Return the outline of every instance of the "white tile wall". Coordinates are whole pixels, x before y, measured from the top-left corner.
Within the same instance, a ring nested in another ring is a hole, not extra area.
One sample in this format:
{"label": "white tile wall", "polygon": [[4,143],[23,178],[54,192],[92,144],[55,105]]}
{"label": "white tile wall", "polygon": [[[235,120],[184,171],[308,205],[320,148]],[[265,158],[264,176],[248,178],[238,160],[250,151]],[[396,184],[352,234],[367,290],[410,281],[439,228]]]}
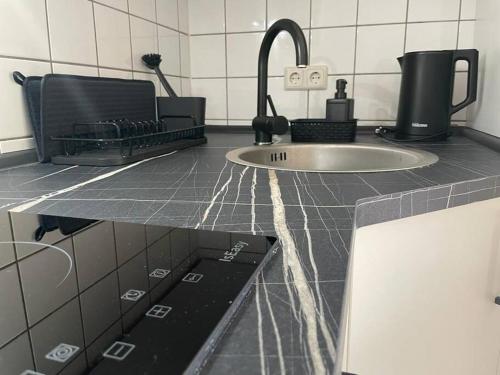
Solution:
{"label": "white tile wall", "polygon": [[455,49],[457,45],[457,36],[458,22],[432,22],[428,23],[420,23],[408,24],[406,46],[406,51],[409,52],[419,50],[430,50]]}
{"label": "white tile wall", "polygon": [[[151,71],[142,61],[141,57],[145,54],[150,53],[158,53],[158,42],[157,27],[155,24],[136,17],[130,17],[131,44],[132,48],[132,64],[133,70],[142,71]],[[178,53],[177,58],[178,60]]]}
{"label": "white tile wall", "polygon": [[47,0],[49,32],[51,44],[52,57],[54,60],[97,65],[96,43],[94,28],[94,21],[92,3],[87,0],[76,0],[72,1],[62,0]]}
{"label": "white tile wall", "polygon": [[181,76],[188,77],[191,75],[190,64],[191,66],[190,55],[190,48],[189,37],[183,34],[180,34],[180,62]]}
{"label": "white tile wall", "polygon": [[206,119],[219,120],[223,120],[227,122],[227,110],[226,79],[212,79],[208,78],[206,79],[192,79],[191,82],[192,92],[193,96],[201,96],[207,98],[206,107]]}
{"label": "white tile wall", "polygon": [[177,0],[162,0],[156,2],[156,9],[157,23],[161,25],[169,27],[177,30],[179,25],[178,14],[178,7]]}
{"label": "white tile wall", "polygon": [[310,27],[310,0],[267,0],[267,15],[268,19],[267,23],[268,27],[278,20],[284,18],[288,18],[297,22],[302,28],[306,28]]}
{"label": "white tile wall", "polygon": [[[328,64],[329,74],[345,74],[354,72],[355,51],[356,27],[340,27],[336,28],[315,29],[311,30],[310,59],[310,64]],[[293,64],[294,51],[291,49],[290,54],[292,57],[291,64]],[[284,74],[282,68],[280,74]]]}
{"label": "white tile wall", "polygon": [[387,74],[383,75],[375,74],[373,75],[360,75],[355,77],[355,117],[362,120],[395,120],[397,113],[398,96],[400,85],[400,75],[396,74]]}
{"label": "white tile wall", "polygon": [[186,33],[190,32],[189,31],[189,4],[188,0],[178,0],[178,15],[179,31]]}
{"label": "white tile wall", "polygon": [[17,69],[27,76],[54,73],[110,77],[128,79],[148,79],[155,84],[158,95],[165,95],[155,74],[144,66],[140,58],[144,53],[157,52],[163,55],[161,67],[172,87],[180,94],[189,95],[191,91],[188,16],[188,0],[21,0],[0,0],[0,22],[7,32],[0,33],[0,85],[4,93],[0,97],[0,110],[2,117],[0,124],[0,153],[10,152],[33,147],[30,125],[21,88],[12,80],[12,72]]}
{"label": "white tile wall", "polygon": [[190,34],[223,33],[225,30],[225,15],[224,10],[225,4],[225,0],[189,0],[189,16]]}
{"label": "white tile wall", "polygon": [[[295,65],[295,49],[293,41],[290,35],[286,33],[282,32],[276,38],[273,43],[273,46],[270,52],[269,59],[269,75],[283,75],[284,66]],[[304,33],[309,47],[309,30],[304,30]]]}
{"label": "white tile wall", "polygon": [[6,153],[19,151],[36,148],[35,147],[34,138],[24,138],[20,139],[16,139],[3,141],[0,141],[0,153]]}
{"label": "white tile wall", "polygon": [[95,4],[94,11],[95,11],[96,33],[99,61],[100,65],[104,66],[132,70],[130,31],[129,17],[126,13],[118,12],[115,10],[99,4]]}
{"label": "white tile wall", "polygon": [[184,96],[191,96],[191,79],[187,78],[181,78],[181,82],[182,94]]}
{"label": "white tile wall", "polygon": [[250,1],[246,0],[226,0],[226,28],[227,32],[261,31],[266,30],[266,0],[254,0]]}
{"label": "white tile wall", "polygon": [[[191,55],[192,95],[209,95],[213,98],[207,102],[207,118],[211,124],[249,125],[256,112],[256,94],[257,58],[264,29],[280,18],[290,18],[299,23],[307,39],[311,64],[326,64],[329,69],[328,90],[285,91],[283,79],[284,67],[295,64],[294,44],[288,34],[282,33],[274,41],[269,60],[269,89],[279,113],[289,117],[324,117],[325,100],[333,96],[336,78],[345,78],[348,82],[348,92],[356,98],[355,111],[361,125],[395,124],[399,96],[400,68],[396,59],[407,51],[441,49],[471,48],[474,33],[476,0],[231,0],[189,0]],[[458,74],[455,95],[463,88],[465,74]],[[452,117],[457,121],[465,120],[465,111]],[[461,71],[467,68],[461,61],[456,67]]]}
{"label": "white tile wall", "polygon": [[83,66],[79,65],[67,64],[53,63],[52,68],[54,73],[61,74],[79,75],[86,76],[98,76],[98,68],[94,66]]}
{"label": "white tile wall", "polygon": [[475,21],[461,21],[459,24],[459,32],[458,49],[469,49],[474,47],[474,37]]}
{"label": "white tile wall", "polygon": [[311,27],[328,27],[339,26],[356,25],[357,5],[358,0],[312,0]]}
{"label": "white tile wall", "polygon": [[240,34],[227,34],[227,73],[228,77],[256,76],[258,64],[257,65],[259,51],[264,33],[244,33]]}
{"label": "white tile wall", "polygon": [[405,28],[404,24],[396,24],[394,25],[362,26],[358,27],[357,34],[356,63],[355,69],[357,73],[396,73],[400,71],[399,65],[395,57],[401,56],[404,52]]}
{"label": "white tile wall", "polygon": [[129,12],[134,15],[144,18],[151,21],[156,21],[156,9],[155,0],[128,0]]}
{"label": "white tile wall", "polygon": [[476,0],[462,0],[461,7],[461,19],[475,19],[476,17]]}
{"label": "white tile wall", "polygon": [[395,23],[404,23],[406,19],[407,5],[408,0],[379,0],[375,1],[371,0],[359,0],[358,24],[368,24]]}
{"label": "white tile wall", "polygon": [[232,78],[228,80],[228,117],[232,119],[249,119],[255,116],[257,102],[257,78]]}
{"label": "white tile wall", "polygon": [[432,21],[455,20],[459,18],[460,8],[460,0],[409,0],[408,19],[410,22],[419,21]]}
{"label": "white tile wall", "polygon": [[129,79],[133,79],[133,73],[130,71],[116,70],[104,68],[99,68],[99,76],[104,77],[112,78]]}
{"label": "white tile wall", "polygon": [[31,61],[25,60],[0,58],[0,87],[2,87],[2,94],[0,97],[0,113],[2,113],[2,119],[0,122],[0,135],[3,140],[24,137],[31,137],[31,131],[27,112],[21,88],[12,78],[12,72],[18,70],[27,76],[34,75],[43,75],[51,72],[51,68],[50,63],[46,62]]}
{"label": "white tile wall", "polygon": [[[269,79],[268,84],[268,92],[272,97],[278,114],[284,115],[291,119],[296,118],[303,118],[307,116],[307,91],[285,91],[282,77],[274,77]],[[248,100],[254,101],[256,109],[256,96],[253,98],[249,98]],[[271,113],[270,107],[267,113]]]}
{"label": "white tile wall", "polygon": [[180,53],[180,48],[181,46],[179,38],[179,33],[175,31],[162,26],[158,26],[158,39],[159,53],[162,57],[162,72],[165,74],[175,75],[177,76],[181,75],[181,70],[180,66],[181,62]]}
{"label": "white tile wall", "polygon": [[122,10],[126,12],[128,11],[128,0],[98,0],[98,2],[102,4],[107,5],[116,9]]}
{"label": "white tile wall", "polygon": [[0,1],[0,22],[3,31],[0,34],[0,54],[10,56],[26,57],[42,59],[49,59],[50,57],[47,27],[47,19],[44,1],[36,0],[24,0],[22,1]]}
{"label": "white tile wall", "polygon": [[201,35],[199,36],[191,36],[190,41],[191,71],[192,77],[222,77],[226,75],[225,41],[225,35]]}

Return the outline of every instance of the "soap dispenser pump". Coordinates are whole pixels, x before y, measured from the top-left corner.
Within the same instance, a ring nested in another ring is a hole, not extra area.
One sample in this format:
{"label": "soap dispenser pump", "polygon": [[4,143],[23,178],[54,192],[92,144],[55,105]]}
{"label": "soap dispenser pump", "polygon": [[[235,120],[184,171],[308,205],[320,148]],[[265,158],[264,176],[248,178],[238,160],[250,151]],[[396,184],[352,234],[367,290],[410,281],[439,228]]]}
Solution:
{"label": "soap dispenser pump", "polygon": [[326,119],[330,121],[338,122],[351,121],[353,120],[354,106],[354,99],[350,98],[347,98],[346,89],[347,81],[344,79],[338,79],[336,82],[336,92],[333,98],[327,99],[326,104]]}

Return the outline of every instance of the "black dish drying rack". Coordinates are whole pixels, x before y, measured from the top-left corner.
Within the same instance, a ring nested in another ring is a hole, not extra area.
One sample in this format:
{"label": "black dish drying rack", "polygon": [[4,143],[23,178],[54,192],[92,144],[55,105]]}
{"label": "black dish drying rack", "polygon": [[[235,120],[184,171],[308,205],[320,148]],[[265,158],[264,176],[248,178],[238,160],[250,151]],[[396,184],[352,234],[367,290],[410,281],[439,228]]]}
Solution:
{"label": "black dish drying rack", "polygon": [[[54,164],[72,164],[102,166],[121,165],[200,144],[207,143],[204,134],[204,126],[198,126],[193,116],[164,116],[159,121],[154,120],[134,121],[126,119],[111,120],[92,122],[80,122],[72,124],[72,134],[63,136],[52,136],[50,140],[62,143],[63,154],[51,157]],[[192,119],[192,127],[173,130],[168,130],[169,119],[180,119]]]}
{"label": "black dish drying rack", "polygon": [[13,72],[13,79],[22,86],[31,122],[39,161],[60,164],[99,166],[114,166],[126,164],[204,143],[207,141],[204,132],[205,98],[176,98],[175,102],[167,98],[159,98],[157,112],[155,86],[151,81],[132,80],[53,74],[26,77],[19,72]]}

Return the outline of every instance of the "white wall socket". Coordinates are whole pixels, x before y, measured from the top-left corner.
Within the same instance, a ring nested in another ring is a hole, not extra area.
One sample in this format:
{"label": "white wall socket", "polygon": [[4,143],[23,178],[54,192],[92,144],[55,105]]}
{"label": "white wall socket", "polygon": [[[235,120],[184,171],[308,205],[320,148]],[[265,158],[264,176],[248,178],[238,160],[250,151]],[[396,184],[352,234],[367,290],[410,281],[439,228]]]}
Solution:
{"label": "white wall socket", "polygon": [[285,90],[304,90],[305,88],[304,77],[304,73],[306,69],[299,67],[294,66],[290,67],[285,67],[285,80],[284,82],[285,86]]}
{"label": "white wall socket", "polygon": [[308,66],[305,71],[304,78],[306,85],[307,89],[318,90],[322,90],[327,89],[328,83],[328,67],[325,65],[318,65],[314,66]]}
{"label": "white wall socket", "polygon": [[285,90],[305,90],[309,89],[314,90],[322,90],[327,89],[328,83],[328,67],[325,65],[314,65],[316,66],[298,67],[294,66],[285,68],[285,81],[284,79]]}

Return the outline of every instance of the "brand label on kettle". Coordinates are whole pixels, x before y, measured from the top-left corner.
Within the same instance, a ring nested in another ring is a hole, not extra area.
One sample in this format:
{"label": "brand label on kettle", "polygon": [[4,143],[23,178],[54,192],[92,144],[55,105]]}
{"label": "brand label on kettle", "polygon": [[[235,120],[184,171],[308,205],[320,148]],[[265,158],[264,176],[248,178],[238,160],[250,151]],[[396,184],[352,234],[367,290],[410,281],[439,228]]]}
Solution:
{"label": "brand label on kettle", "polygon": [[412,127],[419,128],[427,128],[428,126],[429,125],[424,123],[420,123],[414,122],[416,123],[412,123]]}

